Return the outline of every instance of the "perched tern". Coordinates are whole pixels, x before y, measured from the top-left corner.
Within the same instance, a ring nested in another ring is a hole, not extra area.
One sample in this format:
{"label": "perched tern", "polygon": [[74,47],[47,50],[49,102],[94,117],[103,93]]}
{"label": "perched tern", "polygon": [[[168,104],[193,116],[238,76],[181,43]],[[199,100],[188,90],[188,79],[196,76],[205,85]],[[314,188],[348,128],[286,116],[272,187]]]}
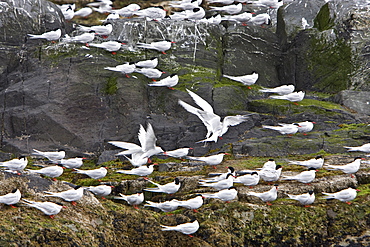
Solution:
{"label": "perched tern", "polygon": [[84,43],[85,44],[88,46],[88,43],[94,40],[95,36],[95,32],[94,31],[90,31],[90,32],[83,33],[83,34],[72,37],[70,37],[63,39],[63,41],[68,42]]}
{"label": "perched tern", "polygon": [[176,158],[182,158],[188,155],[189,151],[193,149],[194,148],[190,148],[186,147],[184,148],[180,148],[175,150],[167,151],[166,151],[163,153],[164,155]]}
{"label": "perched tern", "polygon": [[362,146],[353,147],[345,146],[343,147],[349,149],[346,151],[358,151],[370,153],[370,143],[365,143],[367,144],[363,144]]}
{"label": "perched tern", "polygon": [[199,195],[195,197],[190,199],[181,201],[177,201],[180,207],[185,207],[185,208],[193,210],[195,212],[197,212],[197,209],[201,207],[203,204],[203,200],[202,195]]}
{"label": "perched tern", "polygon": [[134,63],[137,68],[155,68],[158,64],[158,59],[157,57],[153,57],[153,58],[146,60],[138,61]]}
{"label": "perched tern", "polygon": [[254,72],[251,74],[244,75],[240,76],[236,76],[224,75],[222,76],[232,80],[239,82],[246,86],[250,86],[254,84],[255,84],[258,79],[259,76],[258,73]]}
{"label": "perched tern", "polygon": [[80,157],[75,157],[77,158],[62,159],[57,161],[56,163],[61,165],[66,168],[70,169],[79,168],[83,165],[83,160],[86,158]]}
{"label": "perched tern", "polygon": [[218,25],[221,23],[222,19],[221,15],[219,14],[215,15],[214,15],[207,18],[203,18],[199,20],[200,21],[198,22],[211,24]]}
{"label": "perched tern", "polygon": [[81,199],[83,195],[83,192],[84,188],[80,186],[76,186],[75,188],[68,190],[60,192],[52,192],[44,191],[44,193],[48,194],[43,196],[54,197],[58,197],[66,201],[71,202],[71,204],[75,206],[77,201]]}
{"label": "perched tern", "polygon": [[271,23],[271,18],[269,14],[267,13],[263,13],[252,17],[252,18],[247,22],[252,24],[255,25],[270,25]]}
{"label": "perched tern", "polygon": [[221,173],[213,174],[215,173],[208,174],[211,175],[216,175],[209,178],[204,179],[200,179],[201,182],[216,182],[226,179],[226,178],[228,174],[233,174],[231,175],[235,176],[235,169],[232,167],[226,167],[228,168],[227,172],[223,173],[219,174]]}
{"label": "perched tern", "polygon": [[113,186],[103,185],[100,185],[96,186],[91,186],[84,188],[87,190],[91,192],[97,196],[102,197],[102,199],[106,199],[103,197],[107,196],[111,193]]}
{"label": "perched tern", "polygon": [[336,199],[340,201],[344,202],[348,204],[352,204],[349,202],[355,199],[357,195],[357,191],[361,191],[357,189],[355,189],[350,187],[350,188],[345,189],[335,193],[329,193],[321,192],[326,196],[322,198],[325,199]]}
{"label": "perched tern", "polygon": [[179,78],[177,74],[173,74],[159,81],[154,81],[150,84],[147,85],[149,86],[166,87],[173,90],[173,87],[177,85],[179,80]]}
{"label": "perched tern", "polygon": [[222,153],[218,154],[204,157],[196,157],[188,156],[185,158],[192,160],[205,162],[208,165],[210,165],[216,168],[215,166],[221,164],[223,160],[225,154],[226,155],[231,155],[228,153]]}
{"label": "perched tern", "polygon": [[259,172],[253,172],[250,174],[246,174],[241,176],[237,176],[235,180],[234,179],[234,183],[241,183],[245,185],[245,186],[249,186],[251,187],[257,185],[259,183],[260,177],[258,173]]}
{"label": "perched tern", "polygon": [[296,180],[299,182],[309,184],[315,179],[315,175],[317,170],[314,168],[309,168],[308,171],[304,171],[296,175],[292,176],[283,176],[282,180]]}
{"label": "perched tern", "polygon": [[149,164],[145,165],[135,168],[131,170],[117,170],[117,173],[120,173],[132,175],[136,175],[145,177],[149,175],[153,172],[154,168],[154,165],[158,165],[156,164]]}
{"label": "perched tern", "polygon": [[45,39],[49,41],[55,41],[60,39],[61,35],[61,29],[57,29],[57,30],[46,32],[42,34],[38,35],[34,34],[28,34],[29,38],[32,39]]}
{"label": "perched tern", "polygon": [[29,200],[23,199],[23,201],[22,202],[28,206],[33,207],[41,211],[46,215],[53,219],[55,215],[59,213],[60,212],[62,208],[66,208],[66,206],[63,206],[59,204],[51,202],[37,202]]}
{"label": "perched tern", "polygon": [[172,1],[173,3],[170,2],[169,5],[174,8],[179,8],[185,10],[191,10],[195,8],[199,7],[198,1],[196,0],[189,0],[191,1],[186,1],[174,2]]}
{"label": "perched tern", "polygon": [[182,233],[191,237],[193,237],[191,234],[195,233],[199,228],[199,224],[197,220],[196,220],[193,222],[185,223],[174,226],[169,226],[161,225],[162,229],[160,230],[165,231],[177,231]]}
{"label": "perched tern", "polygon": [[73,11],[71,7],[68,8],[64,10],[61,10],[65,20],[69,21],[69,20],[73,19],[73,18],[75,14],[75,12]]}
{"label": "perched tern", "polygon": [[207,0],[207,3],[212,4],[216,3],[224,5],[229,5],[233,3],[235,1],[233,0]]}
{"label": "perched tern", "polygon": [[231,175],[233,174],[228,174],[225,179],[215,182],[208,182],[210,183],[199,181],[200,186],[210,187],[214,189],[219,191],[220,190],[227,189],[233,186],[234,178],[235,176]]}
{"label": "perched tern", "polygon": [[309,160],[301,161],[289,161],[291,165],[292,164],[304,166],[308,168],[311,167],[317,169],[323,168],[322,167],[324,163],[324,158],[320,155],[319,155],[314,158]]}
{"label": "perched tern", "polygon": [[89,46],[94,47],[101,48],[112,53],[112,54],[116,54],[116,51],[120,50],[123,44],[124,45],[126,44],[120,41],[105,41],[107,42],[97,43],[89,43]]}
{"label": "perched tern", "polygon": [[145,17],[152,20],[157,20],[157,21],[162,19],[165,18],[166,14],[166,10],[161,6],[153,6],[155,7],[150,7],[136,11],[134,14],[140,17]]}
{"label": "perched tern", "polygon": [[324,167],[329,170],[339,170],[347,174],[350,174],[352,178],[353,176],[354,178],[353,174],[357,172],[359,169],[361,164],[361,160],[363,160],[364,159],[360,157],[356,157],[353,162],[349,163],[345,165],[333,165],[325,164]]}
{"label": "perched tern", "polygon": [[202,7],[198,7],[196,8],[195,8],[191,10],[186,10],[185,13],[185,19],[190,20],[201,20],[205,15],[205,11]]}
{"label": "perched tern", "polygon": [[24,170],[28,163],[27,157],[25,156],[19,156],[21,157],[10,160],[2,162],[0,162],[0,167],[2,167],[8,170],[13,172],[17,172],[18,176]]}
{"label": "perched tern", "polygon": [[276,167],[276,163],[274,159],[270,158],[267,162],[265,162],[262,168],[262,170],[267,169],[275,169]]}
{"label": "perched tern", "polygon": [[280,126],[270,126],[262,125],[262,128],[269,129],[277,131],[281,134],[286,135],[291,135],[295,134],[298,130],[299,124],[295,123],[291,124],[287,124],[279,123]]}
{"label": "perched tern", "polygon": [[92,15],[93,10],[89,7],[84,7],[74,12],[74,16],[77,16],[84,17],[84,18],[90,15],[91,13]]}
{"label": "perched tern", "polygon": [[242,3],[238,3],[238,4],[231,5],[227,5],[220,7],[218,7],[210,6],[210,9],[213,10],[227,13],[228,14],[237,14],[241,12],[242,10]]}
{"label": "perched tern", "polygon": [[148,44],[144,43],[138,43],[137,46],[139,48],[149,49],[156,50],[160,52],[162,52],[162,54],[166,54],[165,51],[169,50],[174,42],[175,41],[164,40],[162,41],[156,41]]}
{"label": "perched tern", "polygon": [[298,132],[303,133],[303,135],[308,135],[305,133],[312,131],[312,130],[314,126],[315,123],[316,125],[316,122],[308,121],[304,121],[306,122],[298,122],[297,124],[299,125],[298,130]]}
{"label": "perched tern", "polygon": [[123,17],[130,17],[134,15],[136,11],[140,10],[141,7],[137,4],[133,3],[134,4],[130,4],[120,9],[112,10],[111,11],[111,12],[116,13]]}
{"label": "perched tern", "polygon": [[278,87],[272,88],[263,88],[259,90],[260,92],[269,93],[275,93],[281,95],[286,95],[291,93],[294,92],[295,88],[295,86],[293,85],[283,85]]}
{"label": "perched tern", "polygon": [[268,183],[277,181],[280,177],[282,170],[282,166],[280,165],[276,165],[275,169],[264,169],[259,171],[260,178],[262,178],[265,182],[269,182]]}
{"label": "perched tern", "polygon": [[221,190],[215,193],[210,193],[202,194],[202,197],[205,198],[214,198],[219,199],[225,202],[230,202],[230,201],[235,199],[237,195],[238,192],[237,192],[236,188],[232,186],[232,187],[224,189]]}
{"label": "perched tern", "polygon": [[[222,16],[221,20],[233,21],[238,23],[242,23],[244,26],[246,22],[247,22],[253,17],[253,13],[246,12],[242,12],[244,13],[233,15],[226,15]],[[253,85],[255,83],[253,83],[249,85]],[[234,80],[231,78],[230,78],[230,79]],[[252,78],[251,81],[253,81]],[[225,77],[227,77],[226,75]],[[231,75],[230,77],[232,77]]]}
{"label": "perched tern", "polygon": [[166,213],[171,212],[177,209],[179,205],[178,201],[174,199],[170,201],[167,201],[159,203],[154,202],[150,201],[145,201],[148,203],[144,205],[144,206],[157,208]]}
{"label": "perched tern", "polygon": [[62,166],[63,165],[57,165],[55,166],[51,166],[45,167],[41,169],[37,170],[26,169],[27,171],[31,173],[35,173],[46,176],[53,178],[54,182],[56,180],[55,178],[60,176],[62,175],[64,170]]}
{"label": "perched tern", "polygon": [[136,72],[142,74],[147,77],[153,80],[160,78],[164,72],[158,69],[154,68],[136,68],[134,72]]}
{"label": "perched tern", "polygon": [[32,153],[35,155],[39,155],[44,157],[50,160],[51,161],[55,162],[64,158],[65,156],[65,151],[62,149],[57,150],[59,151],[53,152],[44,152],[34,149],[32,150],[36,153]]}
{"label": "perched tern", "polygon": [[267,203],[267,205],[273,205],[269,203],[277,199],[277,197],[278,185],[275,185],[268,191],[260,193],[256,192],[247,192],[247,195],[255,196],[261,199],[262,201]]}
{"label": "perched tern", "polygon": [[269,96],[269,98],[274,99],[281,99],[290,101],[295,103],[303,100],[305,95],[305,92],[301,91],[297,92],[294,92],[289,94],[283,95],[277,95]]}
{"label": "perched tern", "polygon": [[77,30],[84,32],[88,32],[93,31],[98,35],[104,36],[102,37],[105,38],[112,32],[113,28],[112,24],[108,22],[107,22],[103,24],[105,25],[98,25],[89,27],[80,25],[77,28]]}
{"label": "perched tern", "polygon": [[144,200],[144,193],[140,191],[141,192],[137,192],[134,194],[130,195],[126,195],[119,193],[120,197],[114,197],[114,199],[123,200],[125,200],[128,204],[133,206],[136,209],[138,209],[138,205],[142,203]]}
{"label": "perched tern", "polygon": [[305,207],[309,207],[309,205],[313,203],[315,200],[315,196],[314,191],[308,191],[308,193],[301,194],[299,195],[295,195],[287,194],[289,198],[287,199],[291,199],[299,201]]}
{"label": "perched tern", "polygon": [[104,69],[108,70],[113,71],[119,72],[126,76],[128,78],[129,78],[129,74],[133,73],[135,71],[136,67],[134,63],[127,63],[119,65],[118,65],[114,67],[105,67]]}
{"label": "perched tern", "polygon": [[248,1],[247,4],[251,4],[255,6],[258,6],[272,8],[278,8],[283,5],[283,0],[259,0],[255,1]]}
{"label": "perched tern", "polygon": [[91,178],[95,179],[99,179],[98,180],[106,176],[107,172],[107,168],[105,167],[101,167],[97,169],[87,170],[74,169],[74,173],[87,175],[88,176]]}
{"label": "perched tern", "polygon": [[11,206],[13,208],[15,208],[14,204],[18,203],[21,198],[21,193],[19,189],[14,189],[12,192],[4,195],[0,196],[0,203],[2,203]]}
{"label": "perched tern", "polygon": [[181,184],[178,178],[175,178],[174,182],[169,183],[162,185],[159,184],[152,181],[148,179],[144,179],[147,181],[151,183],[156,186],[158,186],[155,188],[148,188],[144,189],[145,191],[162,193],[171,194],[172,194],[176,193],[179,189],[181,185]]}

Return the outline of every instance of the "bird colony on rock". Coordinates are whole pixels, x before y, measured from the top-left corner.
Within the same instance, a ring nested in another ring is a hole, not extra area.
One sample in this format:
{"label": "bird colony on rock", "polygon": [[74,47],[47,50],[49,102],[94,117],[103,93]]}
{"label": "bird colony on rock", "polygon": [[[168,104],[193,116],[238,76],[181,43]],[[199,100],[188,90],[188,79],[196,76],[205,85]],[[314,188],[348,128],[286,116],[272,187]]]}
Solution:
{"label": "bird colony on rock", "polygon": [[[221,21],[228,21],[243,25],[270,25],[271,19],[267,13],[257,14],[243,11],[243,4],[248,4],[252,7],[277,8],[283,5],[282,0],[258,0],[254,1],[240,0],[234,4],[234,0],[206,0],[209,9],[201,8],[202,0],[192,0],[170,1],[168,6],[154,6],[143,9],[137,4],[131,4],[120,9],[113,9],[111,0],[100,0],[75,11],[75,4],[67,4],[59,6],[67,22],[77,16],[87,18],[93,11],[110,14],[101,24],[89,27],[78,25],[77,29],[80,34],[73,37],[66,36],[61,39],[61,29],[55,30],[40,34],[28,34],[29,39],[43,39],[54,42],[59,40],[63,43],[83,43],[89,49],[94,46],[115,54],[121,49],[127,49],[129,44],[118,40],[99,41],[109,37],[114,28],[110,20],[120,18],[144,18],[157,21],[165,20],[182,20],[219,25]],[[138,138],[140,145],[123,141],[110,141],[109,143],[123,150],[115,155],[126,157],[135,168],[128,170],[117,170],[116,173],[129,174],[143,177],[148,184],[156,186],[143,189],[148,192],[157,193],[176,194],[184,183],[177,178],[172,182],[162,185],[147,178],[154,170],[155,164],[151,163],[151,157],[159,154],[181,159],[185,158],[194,161],[198,161],[214,167],[222,163],[226,152],[203,157],[195,157],[187,155],[192,148],[184,147],[179,149],[165,151],[155,144],[157,140],[152,124],[148,123],[146,129],[140,124]],[[180,206],[197,212],[204,202],[203,198],[216,199],[227,202],[237,199],[238,190],[233,183],[237,183],[250,187],[258,185],[262,180],[269,183],[275,183],[280,179],[283,167],[270,158],[262,168],[251,171],[235,171],[234,167],[229,167],[226,173],[212,174],[212,177],[199,180],[199,187],[209,188],[210,192],[197,194],[192,198],[181,201],[174,198],[170,201],[158,202],[146,201],[145,207],[156,208],[164,212],[172,212]],[[27,173],[38,174],[55,179],[63,174],[64,169],[73,169],[73,173],[86,175],[93,179],[99,180],[105,177],[110,170],[105,167],[88,170],[79,169],[83,164],[83,157],[78,157],[65,159],[65,150],[45,152],[34,149],[33,154],[47,159],[54,164],[38,170],[30,169],[24,170],[28,162],[26,156],[22,156],[17,159],[1,162],[0,166],[7,172],[15,174]],[[207,129],[205,139],[198,142],[215,142],[226,134],[229,127],[237,128],[237,126],[248,119],[248,115],[227,116],[223,118],[214,113],[213,106],[197,94],[187,89],[186,90],[197,106],[197,108],[179,99],[178,103],[188,112],[197,116]],[[179,78],[175,73],[156,82],[165,72],[156,68],[159,60],[155,56],[150,59],[105,67],[104,69],[120,73],[127,77],[132,73],[140,73],[154,81],[147,86],[174,88],[179,82]],[[301,161],[291,161],[289,162],[309,169],[293,176],[283,176],[282,180],[293,180],[307,184],[315,180],[316,169],[339,170],[352,176],[359,170],[362,158],[356,158],[353,162],[346,165],[324,165],[324,157],[318,156],[309,160]],[[102,198],[112,193],[112,186],[104,185],[83,187],[78,186],[61,192],[45,191],[43,197],[58,197],[75,205],[83,196],[84,189]],[[305,95],[304,91],[294,92],[294,85],[282,85],[275,88],[264,88],[259,90],[267,94],[274,93],[268,98],[285,100],[296,103],[302,101]],[[300,132],[306,134],[313,129],[313,120],[297,123],[280,123],[276,126],[262,126],[263,128],[277,131],[284,135],[290,135]],[[26,199],[21,200],[25,205],[36,208],[52,218],[66,206],[51,202],[37,202]],[[164,54],[173,47],[174,41],[164,39],[156,42],[133,44],[139,49],[147,49]],[[199,222],[196,220],[173,226],[160,225],[162,231],[176,231],[192,236],[199,228]],[[335,199],[348,203],[356,197],[356,189],[349,188],[335,193],[324,193],[324,199]],[[269,191],[261,192],[248,191],[247,195],[257,197],[270,205],[278,196],[278,185],[274,184]],[[258,81],[258,73],[253,70],[252,74],[242,75],[222,75],[226,78],[241,83],[249,88]],[[128,195],[120,194],[112,199],[123,200],[137,209],[145,200],[143,191]],[[21,201],[20,188],[15,188],[11,193],[0,195],[0,202],[12,206]],[[288,198],[299,201],[304,207],[314,203],[315,196],[312,190],[304,194],[298,195],[287,194]],[[370,152],[370,143],[359,147],[346,147],[350,151]],[[216,12],[216,15],[205,18],[206,11]],[[172,15],[167,15],[168,10],[172,11]]]}

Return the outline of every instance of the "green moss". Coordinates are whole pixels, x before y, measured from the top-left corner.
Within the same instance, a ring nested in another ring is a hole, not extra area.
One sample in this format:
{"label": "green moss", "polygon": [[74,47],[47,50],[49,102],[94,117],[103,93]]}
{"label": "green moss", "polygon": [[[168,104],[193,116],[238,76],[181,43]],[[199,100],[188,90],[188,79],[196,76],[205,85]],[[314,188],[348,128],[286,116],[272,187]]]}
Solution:
{"label": "green moss", "polygon": [[312,37],[309,51],[307,55],[307,59],[309,65],[308,69],[312,72],[317,82],[314,87],[321,91],[333,93],[347,89],[349,84],[350,76],[356,67],[352,59],[352,51],[350,45],[344,39],[338,38],[333,41],[330,41],[325,38],[320,38]]}
{"label": "green moss", "polygon": [[326,4],[322,6],[320,10],[314,20],[314,28],[316,28],[321,32],[330,29],[334,26],[334,18],[332,18],[330,14],[329,3],[326,3]]}
{"label": "green moss", "polygon": [[110,76],[112,77],[109,77],[107,82],[104,86],[102,90],[102,92],[108,95],[111,95],[116,94],[116,93],[118,89],[117,84],[117,77],[116,77]]}

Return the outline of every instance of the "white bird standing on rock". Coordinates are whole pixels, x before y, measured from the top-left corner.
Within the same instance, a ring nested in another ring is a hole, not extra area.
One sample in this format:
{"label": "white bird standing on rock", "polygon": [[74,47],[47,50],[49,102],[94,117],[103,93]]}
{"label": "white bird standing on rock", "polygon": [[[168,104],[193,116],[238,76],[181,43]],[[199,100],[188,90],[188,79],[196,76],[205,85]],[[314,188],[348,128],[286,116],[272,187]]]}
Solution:
{"label": "white bird standing on rock", "polygon": [[44,157],[50,160],[51,161],[55,162],[64,158],[65,156],[65,151],[62,149],[57,150],[59,151],[53,152],[45,152],[34,149],[32,150],[36,153],[32,153],[35,155],[39,155]]}
{"label": "white bird standing on rock", "polygon": [[171,49],[172,44],[176,42],[168,40],[164,40],[162,41],[156,41],[148,44],[144,43],[138,43],[137,46],[138,48],[151,49],[156,50],[160,52],[162,52],[162,54],[167,54],[164,52],[170,49]]}
{"label": "white bird standing on rock", "polygon": [[212,4],[216,3],[224,5],[229,5],[233,3],[235,1],[233,0],[207,0],[207,3]]}
{"label": "white bird standing on rock", "polygon": [[17,208],[13,205],[17,203],[18,203],[21,198],[21,193],[19,189],[14,189],[12,192],[4,195],[0,196],[0,203],[2,203],[11,206],[13,208]]}
{"label": "white bird standing on rock", "polygon": [[206,182],[202,182],[202,181],[199,182],[200,186],[210,187],[216,189],[216,190],[220,190],[227,189],[233,186],[233,184],[235,176],[231,175],[233,174],[228,174],[225,179],[215,182],[209,182],[211,183]]}
{"label": "white bird standing on rock", "polygon": [[91,14],[92,14],[93,10],[89,7],[84,7],[74,12],[74,16],[86,17]]}
{"label": "white bird standing on rock", "polygon": [[[232,80],[240,82],[244,85],[246,86],[250,86],[254,84],[255,84],[258,79],[259,76],[257,72],[253,71],[252,74],[243,75],[241,76],[236,76],[224,75],[222,76]],[[250,87],[247,88],[251,89]]]}
{"label": "white bird standing on rock", "polygon": [[290,176],[283,176],[282,180],[296,180],[299,182],[309,184],[315,179],[315,175],[317,170],[314,168],[309,168],[308,171],[304,171],[296,175]]}
{"label": "white bird standing on rock", "polygon": [[258,173],[263,180],[268,183],[277,181],[280,178],[282,170],[282,166],[280,165],[276,165],[275,169],[264,169],[259,171]]}
{"label": "white bird standing on rock", "polygon": [[189,151],[193,149],[194,148],[190,148],[186,147],[184,148],[180,148],[175,150],[167,151],[166,151],[163,153],[164,155],[176,158],[182,158],[188,155]]}
{"label": "white bird standing on rock", "polygon": [[259,25],[261,26],[266,25],[270,25],[271,23],[271,18],[269,14],[267,13],[263,13],[252,17],[248,22],[248,23],[252,23],[254,25]]}
{"label": "white bird standing on rock", "polygon": [[107,196],[111,193],[112,189],[115,186],[103,185],[99,185],[97,186],[91,186],[84,188],[87,190],[91,192],[97,196],[102,197],[102,199],[105,199],[105,196]]}
{"label": "white bird standing on rock", "polygon": [[179,189],[181,185],[181,184],[178,178],[175,178],[174,182],[169,183],[162,185],[159,184],[152,181],[148,179],[144,179],[147,181],[151,183],[156,186],[158,186],[155,188],[149,188],[143,189],[146,191],[162,193],[172,194],[176,193]]}
{"label": "white bird standing on rock", "polygon": [[134,14],[140,17],[145,17],[152,20],[156,20],[158,21],[166,17],[166,10],[161,6],[153,6],[155,7],[150,7],[136,11]]}
{"label": "white bird standing on rock", "polygon": [[259,183],[260,177],[258,173],[259,172],[253,172],[250,174],[246,174],[241,176],[237,176],[235,180],[234,179],[234,183],[241,183],[247,186],[251,187],[257,185]]}
{"label": "white bird standing on rock", "polygon": [[197,7],[190,10],[186,10],[185,13],[185,19],[190,20],[197,21],[202,19],[205,15],[205,10],[201,7]]}
{"label": "white bird standing on rock", "polygon": [[55,166],[51,166],[45,167],[41,169],[37,170],[25,169],[32,174],[32,173],[36,173],[39,174],[53,178],[54,181],[56,181],[56,177],[58,177],[62,175],[64,170],[62,166],[63,165],[57,165]]}
{"label": "white bird standing on rock", "polygon": [[54,192],[44,191],[44,193],[48,194],[43,196],[54,197],[58,197],[66,201],[71,202],[72,205],[75,206],[77,201],[81,199],[83,195],[83,192],[84,188],[80,186],[76,186],[75,188],[68,190],[60,192]]}
{"label": "white bird standing on rock", "polygon": [[154,81],[162,76],[165,72],[162,71],[158,69],[154,68],[136,68],[134,72],[136,72],[142,74],[147,77],[153,80]]}
{"label": "white bird standing on rock", "polygon": [[191,237],[193,237],[191,234],[195,233],[199,228],[199,224],[197,220],[193,221],[195,222],[192,222],[180,224],[176,226],[169,226],[161,225],[162,229],[160,230],[165,231],[177,231],[182,233]]}
{"label": "white bird standing on rock", "polygon": [[346,151],[358,151],[365,152],[369,153],[370,151],[370,143],[366,143],[368,144],[364,144],[361,146],[353,147],[345,146],[343,147],[349,149]]}
{"label": "white bird standing on rock", "polygon": [[149,164],[141,166],[137,168],[135,168],[131,170],[117,170],[117,173],[121,173],[130,175],[134,175],[143,176],[144,178],[149,175],[154,171],[154,165],[158,165],[156,163],[154,164]]}
{"label": "white bird standing on rock", "polygon": [[140,191],[141,192],[137,192],[134,194],[130,195],[126,195],[119,193],[120,197],[114,197],[114,199],[123,200],[125,200],[128,204],[133,206],[136,209],[138,209],[138,205],[142,203],[144,200],[144,193]]}
{"label": "white bird standing on rock", "polygon": [[248,1],[247,4],[251,4],[255,6],[258,6],[270,8],[278,8],[284,4],[283,1],[284,0],[258,0],[256,1]]}
{"label": "white bird standing on rock", "polygon": [[324,167],[329,170],[339,170],[347,174],[350,174],[352,178],[354,177],[353,174],[357,172],[359,169],[361,164],[361,160],[363,160],[364,159],[360,157],[356,157],[353,162],[349,163],[345,165],[333,165],[325,164],[325,166]]}
{"label": "white bird standing on rock", "polygon": [[220,7],[218,7],[210,6],[211,11],[212,10],[224,12],[228,14],[237,14],[241,12],[242,10],[242,3],[238,3],[240,4],[228,5]]}
{"label": "white bird standing on rock", "polygon": [[41,211],[46,215],[47,215],[51,218],[54,219],[54,216],[60,212],[62,208],[66,208],[66,206],[63,206],[63,205],[51,202],[37,202],[29,200],[23,199],[23,201],[22,202],[28,206],[33,207]]}
{"label": "white bird standing on rock", "polygon": [[144,157],[150,158],[151,156],[159,154],[164,152],[162,148],[157,146],[156,145],[156,141],[157,139],[154,132],[152,125],[148,123],[146,131],[142,125],[140,125],[140,127],[138,137],[141,146],[138,145],[133,143],[124,142],[118,141],[111,141],[107,143],[109,143],[123,149],[128,149],[117,154],[115,155],[127,155],[136,153],[140,153],[141,154],[140,158],[146,158]]}
{"label": "white bird standing on rock", "polygon": [[89,26],[91,27],[80,25],[77,28],[77,30],[84,32],[88,32],[92,31],[96,32],[94,33],[103,37],[103,38],[107,38],[109,34],[110,35],[113,30],[113,25],[110,23],[108,22],[103,25]]}
{"label": "white bird standing on rock", "polygon": [[29,38],[32,39],[45,39],[49,41],[55,41],[60,39],[61,35],[61,29],[57,29],[57,30],[50,31],[39,35],[33,34],[28,34]]}
{"label": "white bird standing on rock", "polygon": [[349,202],[355,199],[357,195],[357,191],[361,191],[357,189],[355,189],[350,187],[350,188],[345,189],[335,193],[329,193],[321,192],[326,196],[322,199],[336,199],[340,201],[344,202],[350,205],[351,203]]}
{"label": "white bird standing on rock", "polygon": [[194,212],[198,212],[197,209],[201,207],[203,204],[203,200],[202,195],[198,195],[194,198],[193,198],[186,200],[181,201],[177,201],[179,205],[179,206],[184,207],[188,209],[190,209],[194,211]]}
{"label": "white bird standing on rock", "polygon": [[185,158],[192,160],[205,162],[208,165],[210,165],[216,168],[215,166],[220,164],[223,161],[224,155],[231,155],[228,153],[222,153],[218,154],[204,157],[196,157],[188,156]]}
{"label": "white bird standing on rock", "polygon": [[83,160],[86,158],[80,157],[75,157],[77,158],[62,159],[57,161],[56,163],[61,165],[66,168],[70,169],[79,168],[83,165]]}
{"label": "white bird standing on rock", "polygon": [[295,88],[295,86],[293,85],[283,85],[278,87],[272,88],[263,88],[259,90],[260,92],[271,93],[275,93],[281,95],[286,95],[291,93],[294,92]]}
{"label": "white bird standing on rock", "polygon": [[279,123],[280,126],[272,126],[262,125],[262,128],[269,129],[277,131],[281,134],[286,135],[291,135],[295,134],[298,130],[299,124],[296,123],[290,124]]}
{"label": "white bird standing on rock", "polygon": [[289,94],[283,95],[277,95],[269,96],[269,98],[274,99],[280,99],[287,100],[296,104],[297,104],[296,102],[302,101],[304,99],[305,93],[306,92],[300,91],[298,92],[294,92]]}
{"label": "white bird standing on rock", "polygon": [[158,64],[158,59],[157,57],[153,57],[153,58],[146,60],[138,61],[134,63],[136,67],[141,68],[155,68]]}
{"label": "white bird standing on rock", "polygon": [[308,168],[311,167],[317,169],[323,168],[322,167],[324,163],[324,158],[320,155],[319,155],[314,158],[309,160],[301,161],[289,161],[289,164],[299,165],[304,166]]}
{"label": "white bird standing on rock", "polygon": [[177,209],[179,205],[178,201],[175,199],[174,199],[170,201],[167,201],[159,203],[154,202],[150,201],[145,201],[148,203],[143,206],[145,207],[152,207],[157,208],[166,213],[171,212]]}
{"label": "white bird standing on rock", "polygon": [[134,63],[123,63],[125,64],[118,65],[114,67],[105,67],[104,69],[108,70],[113,71],[119,72],[126,76],[128,78],[129,78],[129,74],[133,73],[135,71],[136,67]]}
{"label": "white bird standing on rock", "polygon": [[246,21],[247,22],[252,18],[254,13],[244,12],[243,13],[235,15],[226,15],[222,16],[221,20],[233,21],[238,23],[242,23],[242,25],[246,25]]}
{"label": "white bird standing on rock", "polygon": [[265,162],[262,168],[262,170],[267,169],[275,169],[276,167],[276,163],[274,159],[270,158],[267,162]]}
{"label": "white bird standing on rock", "polygon": [[238,193],[235,187],[233,186],[229,187],[231,188],[224,189],[219,191],[215,193],[210,193],[202,194],[202,197],[205,198],[214,198],[219,199],[225,202],[229,202],[237,197],[237,193]]}
{"label": "white bird standing on rock", "polygon": [[24,170],[28,163],[27,157],[25,156],[19,156],[21,157],[10,160],[2,162],[0,162],[0,166],[6,169],[11,172],[15,172],[19,175]]}
{"label": "white bird standing on rock", "polygon": [[137,4],[133,3],[134,4],[130,4],[120,9],[112,10],[110,12],[119,14],[120,16],[125,17],[130,17],[134,15],[136,11],[140,10],[141,7]]}
{"label": "white bird standing on rock", "polygon": [[95,36],[95,31],[92,31],[84,33],[83,34],[71,37],[69,37],[62,40],[69,43],[70,42],[83,43],[87,45],[85,46],[89,46],[88,42],[89,43],[94,40]]}
{"label": "white bird standing on rock", "polygon": [[107,172],[108,171],[106,167],[101,167],[99,168],[90,170],[86,170],[74,169],[74,173],[87,175],[88,176],[91,178],[100,180],[102,178],[106,176]]}
{"label": "white bird standing on rock", "polygon": [[226,178],[229,173],[235,176],[235,169],[232,167],[227,167],[227,172],[223,173],[210,173],[209,176],[214,176],[209,178],[204,179],[200,179],[200,181],[205,182],[215,182],[220,181],[226,179]]}
{"label": "white bird standing on rock", "polygon": [[126,44],[120,41],[107,41],[99,44],[97,43],[89,43],[89,46],[94,47],[101,48],[112,53],[113,55],[116,54],[116,51],[120,50],[123,44],[124,45]]}
{"label": "white bird standing on rock", "polygon": [[179,8],[185,10],[191,10],[195,8],[199,7],[198,1],[196,0],[190,0],[188,1],[172,1],[172,3],[169,3],[170,6],[174,8]]}
{"label": "white bird standing on rock", "polygon": [[287,194],[289,198],[287,199],[291,199],[296,200],[306,207],[307,207],[315,201],[315,196],[314,191],[310,190],[312,191],[308,191],[308,193],[306,193],[298,195]]}
{"label": "white bird standing on rock", "polygon": [[177,85],[179,80],[179,78],[177,74],[173,74],[159,81],[154,81],[150,84],[147,85],[149,86],[166,87],[173,90],[174,89],[173,87]]}
{"label": "white bird standing on rock", "polygon": [[310,121],[306,121],[302,122],[298,122],[297,124],[299,125],[298,130],[298,132],[303,133],[303,135],[308,135],[305,133],[307,133],[313,130],[314,124],[316,124],[316,122]]}
{"label": "white bird standing on rock", "polygon": [[278,185],[275,185],[268,191],[260,193],[256,192],[247,192],[247,195],[255,196],[261,199],[262,201],[267,203],[267,205],[273,205],[269,202],[276,200],[277,198]]}

